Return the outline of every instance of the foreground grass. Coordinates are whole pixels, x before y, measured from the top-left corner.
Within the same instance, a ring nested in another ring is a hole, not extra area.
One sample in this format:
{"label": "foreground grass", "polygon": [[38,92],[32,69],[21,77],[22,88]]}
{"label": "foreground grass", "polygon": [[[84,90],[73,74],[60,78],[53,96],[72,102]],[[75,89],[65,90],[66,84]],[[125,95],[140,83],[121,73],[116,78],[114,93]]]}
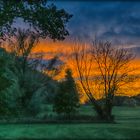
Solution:
{"label": "foreground grass", "polygon": [[[103,124],[99,123],[87,124],[40,124],[1,124],[0,127],[0,139],[19,139],[17,138],[27,139],[25,138],[32,139],[60,139],[62,138],[67,139],[91,139],[95,138],[108,139],[136,139],[140,139],[140,107],[133,107],[135,108],[127,107],[115,107],[113,111],[116,116],[116,124]],[[82,113],[89,114],[93,115],[91,107],[85,106],[80,109],[81,114]]]}

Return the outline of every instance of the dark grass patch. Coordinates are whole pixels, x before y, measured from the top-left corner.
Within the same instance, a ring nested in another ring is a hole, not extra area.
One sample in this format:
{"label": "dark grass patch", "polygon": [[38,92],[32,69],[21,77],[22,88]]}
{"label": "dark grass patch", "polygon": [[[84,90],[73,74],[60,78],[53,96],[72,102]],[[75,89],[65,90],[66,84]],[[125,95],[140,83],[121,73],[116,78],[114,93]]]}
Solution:
{"label": "dark grass patch", "polygon": [[[70,119],[75,118],[72,120],[67,119],[65,122],[64,116],[59,117],[56,115],[49,115],[42,118],[25,117],[15,118],[13,117],[14,120],[8,116],[7,121],[5,117],[5,123],[0,125],[0,140],[7,139],[11,140],[14,139],[14,140],[18,139],[20,140],[25,139],[29,140],[36,139],[36,140],[40,139],[55,140],[59,139],[61,140],[65,139],[68,140],[72,140],[97,139],[124,139],[128,140],[131,139],[135,140],[136,139],[140,139],[140,124],[139,126],[140,121],[139,117],[140,111],[140,107],[136,108],[116,107],[114,108],[113,113],[115,116],[116,123],[114,123],[104,122],[97,119],[96,114],[92,114],[92,109],[89,107],[83,108],[85,107],[81,108],[81,112],[75,115]],[[4,117],[1,117],[0,121],[2,122]],[[8,124],[11,120],[13,124]],[[69,122],[72,121],[74,122]]]}
{"label": "dark grass patch", "polygon": [[41,120],[43,119],[27,118],[19,118],[12,120],[13,119],[0,120],[0,124],[73,124],[88,123],[117,123],[114,121],[108,121],[102,120],[97,117],[88,115],[75,115],[71,116],[58,116],[50,118],[48,118]]}

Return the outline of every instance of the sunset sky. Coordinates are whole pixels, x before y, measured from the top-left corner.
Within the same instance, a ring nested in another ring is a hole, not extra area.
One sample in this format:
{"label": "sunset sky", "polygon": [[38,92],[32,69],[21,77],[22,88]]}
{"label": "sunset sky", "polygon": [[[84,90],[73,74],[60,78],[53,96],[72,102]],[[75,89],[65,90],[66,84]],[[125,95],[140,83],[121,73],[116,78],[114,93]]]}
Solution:
{"label": "sunset sky", "polygon": [[[66,11],[68,11],[70,14],[73,14],[73,16],[69,23],[68,23],[67,28],[69,31],[70,35],[63,42],[57,42],[58,44],[52,43],[51,41],[45,40],[41,42],[42,43],[41,48],[38,48],[40,50],[48,50],[46,49],[46,46],[50,46],[50,42],[51,42],[51,47],[54,44],[56,46],[56,49],[59,43],[59,46],[63,46],[63,47],[73,42],[73,40],[78,39],[82,40],[83,42],[91,43],[94,39],[96,37],[98,39],[111,41],[112,44],[117,47],[120,47],[132,48],[132,51],[135,51],[135,52],[138,58],[140,57],[140,39],[139,38],[140,37],[140,2],[91,2],[91,1],[76,1],[75,3],[74,1],[67,1],[67,2],[64,2],[64,1],[50,1],[49,4],[54,3],[58,7],[58,9],[64,8]],[[52,48],[50,47],[50,51]],[[58,47],[59,49],[60,47]],[[55,49],[54,47],[53,49]]]}
{"label": "sunset sky", "polygon": [[[111,1],[105,1],[107,2],[102,1],[98,2],[94,1],[68,1],[60,1],[52,0],[54,1],[49,1],[48,4],[52,4],[52,3],[56,5],[58,9],[62,9],[61,8],[65,9],[68,13],[73,14],[73,17],[72,17],[67,25],[67,28],[70,34],[62,43],[74,42],[71,40],[75,39],[79,39],[83,41],[90,42],[90,44],[95,37],[95,35],[98,39],[111,41],[113,45],[117,46],[121,46],[129,48],[134,48],[135,52],[136,52],[138,57],[140,57],[140,38],[139,40],[140,34],[140,2],[134,1],[135,2],[126,1],[128,2],[118,1],[115,2]],[[15,24],[21,26],[27,26],[22,24],[20,20]],[[44,40],[43,45],[46,41],[48,45],[48,40]]]}
{"label": "sunset sky", "polygon": [[[130,48],[135,52],[136,56],[136,60],[132,63],[131,67],[137,67],[138,69],[136,73],[140,76],[140,2],[125,2],[119,1],[115,2],[111,1],[106,2],[100,1],[102,2],[82,1],[78,0],[80,1],[66,1],[68,2],[62,1],[49,1],[49,4],[54,3],[57,7],[59,9],[64,8],[68,13],[73,14],[73,16],[69,23],[67,24],[67,28],[70,34],[64,41],[60,41],[54,42],[51,40],[45,39],[47,40],[42,40],[38,46],[34,49],[34,52],[43,52],[46,54],[45,58],[47,59],[56,55],[60,55],[62,59],[62,61],[66,61],[67,60],[66,56],[70,54],[71,50],[70,49],[73,44],[73,40],[78,39],[84,42],[88,43],[92,43],[96,35],[97,40],[98,39],[111,41],[111,43],[116,47],[120,47]],[[139,85],[140,81],[136,81],[138,82],[134,83],[136,89],[133,93],[140,93],[140,89]],[[131,91],[131,95],[132,93],[131,89],[129,90],[129,94]]]}
{"label": "sunset sky", "polygon": [[116,45],[125,45],[128,47],[140,47],[140,38],[139,40],[140,34],[140,2],[110,2],[105,1],[107,2],[100,1],[102,2],[82,1],[75,1],[77,2],[71,1],[66,2],[62,1],[58,1],[60,2],[54,2],[58,7],[66,9],[69,13],[73,14],[73,18],[71,20],[68,24],[68,28],[70,32],[70,36],[69,38],[73,37],[77,37],[81,38],[85,40],[91,40],[93,39],[95,35],[99,38],[105,40],[109,40]]}
{"label": "sunset sky", "polygon": [[68,29],[70,34],[63,43],[67,42],[71,42],[71,40],[76,39],[74,38],[79,39],[83,41],[88,41],[91,43],[95,36],[99,39],[103,40],[107,40],[111,41],[113,45],[117,46],[121,46],[129,48],[134,48],[135,52],[136,52],[138,57],[140,57],[140,38],[139,40],[140,34],[140,2],[118,2],[120,1],[114,2],[106,2],[100,1],[102,2],[82,1],[66,1],[68,2],[60,1],[51,1],[48,3],[54,3],[58,8],[59,9],[63,8],[71,14],[73,14],[73,16],[67,26]]}

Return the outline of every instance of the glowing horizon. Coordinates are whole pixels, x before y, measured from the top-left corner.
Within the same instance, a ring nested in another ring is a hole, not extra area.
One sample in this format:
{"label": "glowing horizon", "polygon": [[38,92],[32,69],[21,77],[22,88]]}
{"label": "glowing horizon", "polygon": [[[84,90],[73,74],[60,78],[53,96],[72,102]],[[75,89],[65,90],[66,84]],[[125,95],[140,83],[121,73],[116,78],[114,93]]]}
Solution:
{"label": "glowing horizon", "polygon": [[[61,73],[56,77],[54,77],[58,80],[61,80],[59,79],[64,78],[65,73],[65,69],[69,67],[70,68],[72,69],[73,75],[74,78],[78,77],[75,71],[75,69],[72,65],[73,62],[72,61],[69,57],[71,55],[72,49],[72,45],[74,45],[74,42],[66,41],[59,41],[55,42],[51,41],[43,41],[39,43],[37,47],[33,49],[33,53],[42,52],[44,52],[46,54],[44,58],[45,59],[49,59],[57,55],[61,61],[65,62],[65,66]],[[134,83],[129,84],[120,91],[119,91],[121,95],[123,92],[123,95],[131,96],[135,95],[140,94],[140,86],[139,88],[140,82],[140,78],[139,80],[134,82]],[[136,75],[140,75],[140,58],[136,58],[135,60],[131,62],[130,67],[132,68],[136,68],[136,70],[132,74]]]}

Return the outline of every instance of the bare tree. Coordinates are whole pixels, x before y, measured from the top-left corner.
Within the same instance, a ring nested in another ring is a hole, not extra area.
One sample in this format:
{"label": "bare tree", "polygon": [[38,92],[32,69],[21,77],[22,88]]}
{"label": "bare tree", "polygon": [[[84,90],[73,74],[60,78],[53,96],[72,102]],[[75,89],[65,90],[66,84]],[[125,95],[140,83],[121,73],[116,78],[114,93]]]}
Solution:
{"label": "bare tree", "polygon": [[[130,61],[134,59],[134,55],[126,49],[113,47],[110,42],[108,42],[94,41],[92,45],[80,45],[78,42],[77,44],[73,46],[73,57],[75,61],[75,67],[77,70],[79,77],[80,82],[83,89],[87,96],[90,100],[94,107],[97,113],[100,118],[105,120],[112,121],[113,119],[112,110],[113,104],[113,100],[114,96],[117,92],[117,90],[126,84],[133,81],[135,79],[132,75],[128,74],[133,71],[133,70],[129,68]],[[103,105],[99,104],[96,99],[96,95],[99,94],[100,90],[101,91],[105,102],[104,103]],[[98,85],[98,91],[97,89],[95,85]]]}
{"label": "bare tree", "polygon": [[[39,57],[38,56],[38,54],[35,54],[35,56],[33,56],[32,51],[33,48],[37,45],[39,37],[38,35],[31,31],[22,29],[18,29],[14,36],[11,38],[9,38],[9,42],[8,46],[10,50],[14,55],[16,60],[20,59],[21,66],[19,67],[22,67],[23,72],[27,71],[26,70],[27,64],[30,64],[28,63],[27,63],[29,59],[30,58],[40,58],[40,54]],[[32,62],[34,62],[33,60]]]}

